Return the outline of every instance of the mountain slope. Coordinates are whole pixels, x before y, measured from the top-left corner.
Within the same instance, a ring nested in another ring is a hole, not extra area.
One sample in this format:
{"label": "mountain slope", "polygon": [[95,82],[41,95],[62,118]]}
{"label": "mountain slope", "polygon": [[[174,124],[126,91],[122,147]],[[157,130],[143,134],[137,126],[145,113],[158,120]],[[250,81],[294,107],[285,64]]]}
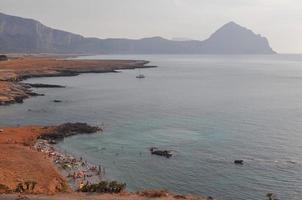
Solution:
{"label": "mountain slope", "polygon": [[257,53],[268,54],[273,52],[273,51],[268,42],[268,40],[260,35],[257,35],[250,30],[243,27],[233,22],[229,22],[223,26],[210,36],[210,38],[204,41],[204,52],[214,52],[223,54],[228,53],[243,53],[241,54],[250,53]]}
{"label": "mountain slope", "polygon": [[87,38],[80,35],[54,29],[48,27],[35,20],[12,16],[0,13],[0,51],[5,53],[9,52],[28,53],[95,53],[93,54],[118,53],[126,54],[135,53],[162,54],[252,54],[270,54],[275,53],[269,45],[267,39],[255,34],[251,31],[232,22],[225,25],[218,30],[208,39],[204,41],[198,41],[194,40],[188,41],[178,41],[168,40],[160,37],[144,38],[139,40],[123,39],[109,39]]}
{"label": "mountain slope", "polygon": [[67,52],[74,48],[74,45],[79,43],[84,40],[86,40],[82,36],[70,33],[49,28],[38,22],[34,20],[11,16],[0,13],[0,51],[13,52]]}

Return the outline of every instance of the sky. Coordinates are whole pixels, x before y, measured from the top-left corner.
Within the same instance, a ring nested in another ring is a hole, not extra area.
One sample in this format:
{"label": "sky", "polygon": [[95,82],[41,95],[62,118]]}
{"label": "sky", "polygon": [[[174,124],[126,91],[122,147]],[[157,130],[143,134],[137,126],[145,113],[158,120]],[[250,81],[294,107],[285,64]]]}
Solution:
{"label": "sky", "polygon": [[132,38],[134,39],[146,37],[161,36],[169,39],[174,38],[186,38],[203,40],[209,37],[213,32],[226,23],[233,21],[258,33],[268,38],[271,46],[274,50],[280,53],[302,53],[302,0],[0,0],[0,12],[7,14],[36,19],[46,25],[51,27],[76,33],[89,37],[108,38]]}

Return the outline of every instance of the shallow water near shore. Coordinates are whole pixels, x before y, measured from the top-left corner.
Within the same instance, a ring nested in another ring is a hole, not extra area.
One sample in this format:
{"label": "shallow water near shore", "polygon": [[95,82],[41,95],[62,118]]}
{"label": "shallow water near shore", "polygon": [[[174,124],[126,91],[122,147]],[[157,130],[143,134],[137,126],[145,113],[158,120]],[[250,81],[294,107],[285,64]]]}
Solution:
{"label": "shallow water near shore", "polygon": [[[0,107],[0,126],[23,124],[55,124],[72,121],[80,121],[96,124],[104,123],[105,130],[103,134],[74,136],[66,139],[57,146],[61,149],[86,158],[92,163],[101,164],[106,168],[106,174],[108,178],[126,182],[128,190],[136,190],[144,188],[164,188],[181,194],[210,195],[220,199],[250,199],[254,200],[265,199],[266,192],[274,192],[279,199],[290,199],[297,200],[302,198],[302,89],[302,55],[234,56],[166,55],[117,55],[86,57],[88,59],[100,58],[111,59],[143,59],[151,61],[150,65],[157,65],[159,68],[142,69],[141,72],[146,75],[146,79],[136,79],[139,70],[125,70],[120,73],[88,74],[72,77],[34,78],[25,82],[56,84],[68,86],[64,88],[42,88],[34,90],[47,95],[26,99],[24,103]],[[149,148],[153,146],[175,151],[171,159],[150,155]],[[243,159],[246,163],[242,166],[232,164],[234,159]],[[63,100],[55,104],[54,99]]]}

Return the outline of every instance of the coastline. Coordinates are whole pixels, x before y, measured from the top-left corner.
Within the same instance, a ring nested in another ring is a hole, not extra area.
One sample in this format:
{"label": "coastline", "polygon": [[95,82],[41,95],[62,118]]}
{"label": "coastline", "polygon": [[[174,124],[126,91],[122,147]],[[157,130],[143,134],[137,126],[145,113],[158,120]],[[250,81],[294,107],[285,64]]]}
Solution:
{"label": "coastline", "polygon": [[[147,190],[136,192],[131,192],[123,191],[117,194],[111,193],[91,193],[75,192],[77,187],[72,187],[68,178],[75,179],[67,175],[75,171],[79,172],[84,171],[88,174],[93,174],[92,179],[86,179],[89,181],[93,181],[97,182],[102,179],[102,174],[98,174],[98,171],[94,169],[92,165],[84,161],[82,158],[78,159],[70,155],[59,152],[48,142],[54,139],[60,139],[78,134],[92,134],[102,130],[98,128],[84,123],[67,123],[56,126],[28,126],[4,128],[0,130],[0,157],[1,161],[0,166],[0,193],[1,199],[10,200],[14,200],[19,198],[36,199],[51,199],[56,200],[67,199],[108,200],[112,199],[133,200],[147,200],[151,199],[170,200],[182,199],[193,200],[205,200],[205,198],[188,195],[177,195],[164,190]],[[36,182],[34,190],[25,190],[21,192],[14,191],[20,183],[25,187],[26,183],[32,182]],[[74,170],[64,169],[64,165],[73,165]],[[83,163],[86,164],[81,168],[77,167]],[[75,178],[82,181],[83,176]]]}
{"label": "coastline", "polygon": [[81,183],[85,183],[94,184],[98,183],[103,180],[104,180],[105,170],[101,165],[97,166],[93,164],[86,161],[85,158],[80,157],[80,158],[74,156],[68,153],[61,151],[52,144],[47,140],[38,139],[35,145],[34,144],[34,149],[47,155],[59,172],[64,178],[69,186],[73,191],[77,191]]}
{"label": "coastline", "polygon": [[[59,151],[48,141],[59,139],[83,132],[88,133],[94,133],[100,130],[96,127],[92,127],[83,123],[67,123],[67,124],[55,126],[37,126],[33,125],[18,127],[0,128],[0,146],[2,150],[0,157],[2,161],[0,165],[0,194],[13,192],[19,183],[23,183],[34,180],[39,183],[37,188],[29,193],[46,194],[54,194],[58,192],[65,192],[75,190],[78,185],[75,177],[73,181],[67,180],[70,175],[61,167],[68,162],[67,166],[73,165],[72,161],[79,161],[72,156]],[[150,62],[141,60],[65,60],[67,57],[44,57],[31,56],[27,57],[15,57],[8,60],[0,62],[0,106],[16,103],[22,103],[24,99],[28,98],[32,96],[43,95],[32,92],[31,88],[40,87],[52,87],[59,88],[65,86],[41,84],[31,84],[21,83],[20,81],[30,78],[39,77],[68,76],[75,76],[81,73],[106,73],[115,72],[120,69],[129,69],[155,67],[153,66],[144,66]],[[81,172],[85,171],[88,172],[93,165],[83,161],[81,164],[88,166],[82,168]],[[46,177],[42,174],[49,170],[50,176]],[[87,178],[90,182],[92,180],[95,182],[99,181],[101,177],[94,180]],[[19,166],[24,166],[27,170],[25,171]],[[56,133],[49,134],[49,133],[57,129]],[[77,171],[73,171],[78,177]],[[42,135],[45,138],[39,139]],[[38,170],[33,169],[38,168]]]}
{"label": "coastline", "polygon": [[29,84],[23,84],[19,82],[29,78],[42,77],[72,76],[76,76],[82,73],[113,73],[123,69],[147,68],[151,68],[156,66],[146,66],[149,62],[149,61],[142,60],[69,60],[63,59],[60,57],[19,57],[0,62],[0,105],[7,105],[15,103],[22,103],[24,99],[34,96],[44,95],[32,92],[31,88],[34,87]]}
{"label": "coastline", "polygon": [[[63,153],[52,145],[51,141],[78,134],[86,133],[84,134],[94,133],[101,130],[99,128],[90,126],[83,123],[68,123],[56,126],[38,126],[32,125],[28,126],[0,128],[0,146],[2,150],[0,153],[1,164],[0,165],[0,196],[4,199],[14,199],[19,198],[16,193],[16,188],[20,184],[35,183],[35,190],[19,192],[33,199],[51,199],[60,199],[121,199],[128,200],[132,199],[141,200],[146,200],[151,198],[155,198],[163,200],[186,199],[193,200],[204,200],[204,198],[198,197],[177,195],[163,190],[148,190],[140,192],[128,192],[124,191],[119,194],[98,194],[75,192],[78,187],[78,183],[77,179],[84,180],[94,183],[102,180],[103,170],[101,174],[95,168],[97,167],[89,163],[85,162],[83,158],[76,158],[69,154]],[[25,79],[37,77],[68,76],[75,76],[81,73],[99,73],[114,72],[121,69],[149,68],[154,66],[145,66],[149,61],[123,60],[59,60],[52,58],[28,57],[30,58],[18,58],[7,61],[0,62],[0,105],[6,105],[14,103],[22,103],[24,99],[41,94],[32,93],[31,87],[55,87],[57,88],[65,86],[36,84],[35,86],[19,82]],[[70,165],[78,166],[83,165],[84,167],[71,171],[61,168],[64,166],[74,168]],[[72,174],[78,175],[78,170],[80,173],[79,177],[74,178]],[[92,177],[90,180],[87,175]]]}

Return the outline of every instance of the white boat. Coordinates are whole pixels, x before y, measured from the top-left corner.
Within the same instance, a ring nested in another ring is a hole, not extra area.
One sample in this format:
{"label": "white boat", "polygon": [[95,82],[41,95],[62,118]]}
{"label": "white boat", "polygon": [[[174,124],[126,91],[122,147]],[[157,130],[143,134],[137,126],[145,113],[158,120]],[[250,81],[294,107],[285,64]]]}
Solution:
{"label": "white boat", "polygon": [[140,78],[145,78],[145,74],[144,76],[140,71],[140,68],[139,71],[139,75],[136,76],[136,78],[142,79]]}

